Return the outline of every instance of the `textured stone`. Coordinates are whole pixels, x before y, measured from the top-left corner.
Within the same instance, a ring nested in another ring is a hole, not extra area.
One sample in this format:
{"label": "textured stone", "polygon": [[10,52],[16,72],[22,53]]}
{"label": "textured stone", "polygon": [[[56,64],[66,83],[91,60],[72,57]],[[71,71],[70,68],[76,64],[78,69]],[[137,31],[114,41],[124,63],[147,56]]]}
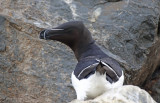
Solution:
{"label": "textured stone", "polygon": [[156,103],[148,93],[144,90],[143,90],[136,86],[128,85],[124,85],[126,86],[123,86],[119,88],[113,89],[105,93],[98,97],[93,100],[83,101],[74,100],[71,102],[69,103]]}
{"label": "textured stone", "polygon": [[[159,65],[152,75],[152,76],[147,79],[143,86],[153,97],[158,103],[160,103],[160,65]],[[160,40],[157,44],[158,46],[160,44]],[[157,58],[160,58],[160,55],[157,55]],[[160,50],[160,45],[159,48]],[[160,61],[159,62],[160,64]]]}
{"label": "textured stone", "polygon": [[76,20],[81,20],[92,33],[94,38],[105,52],[110,56],[116,59],[121,64],[125,71],[126,84],[142,85],[152,75],[159,64],[159,58],[156,56],[160,54],[160,49],[157,49],[157,45],[160,35],[158,31],[158,26],[160,6],[160,0],[124,0],[117,2],[108,2],[112,0],[81,0],[83,1],[75,0],[24,0],[0,0],[0,66],[0,102],[9,103],[9,102],[16,103],[21,103],[26,102],[33,103],[37,102],[44,103],[52,103],[56,102],[59,103],[68,102],[76,98],[75,91],[67,85],[70,85],[70,76],[73,69],[74,69],[77,62],[71,50],[61,43],[53,41],[44,41],[39,39],[39,32],[45,28],[51,28],[67,21]]}

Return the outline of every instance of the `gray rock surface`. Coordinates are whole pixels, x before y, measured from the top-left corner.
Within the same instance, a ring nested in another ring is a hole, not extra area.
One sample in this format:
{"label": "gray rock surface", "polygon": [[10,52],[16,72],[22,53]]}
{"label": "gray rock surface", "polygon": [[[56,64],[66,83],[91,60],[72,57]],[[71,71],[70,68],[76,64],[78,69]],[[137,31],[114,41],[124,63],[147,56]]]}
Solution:
{"label": "gray rock surface", "polygon": [[[151,77],[152,78],[147,79],[147,80],[144,84],[143,86],[153,97],[158,103],[160,103],[160,64],[158,67],[154,72]],[[160,58],[160,55],[156,56]],[[158,46],[160,43],[160,41],[159,43]],[[159,48],[160,50],[160,45]]]}
{"label": "gray rock surface", "polygon": [[130,85],[126,85],[115,89],[109,90],[111,91],[106,92],[100,96],[97,97],[93,100],[88,100],[84,101],[74,100],[71,102],[69,103],[156,103],[148,93],[144,90],[139,88],[140,87]]}
{"label": "gray rock surface", "polygon": [[76,20],[84,21],[84,23],[92,33],[93,37],[106,53],[117,60],[123,67],[125,71],[126,84],[142,85],[153,73],[158,66],[160,58],[156,58],[160,53],[159,45],[157,44],[160,36],[158,32],[158,23],[160,16],[160,0],[124,0],[117,2],[109,2],[106,0],[87,0],[83,1],[75,0],[24,0],[0,0],[0,102],[5,103],[55,103],[63,103],[68,102],[76,98],[75,91],[70,86],[70,76],[72,71],[75,67],[77,62],[71,50],[60,42],[39,40],[39,32],[44,28],[51,28],[67,21]]}

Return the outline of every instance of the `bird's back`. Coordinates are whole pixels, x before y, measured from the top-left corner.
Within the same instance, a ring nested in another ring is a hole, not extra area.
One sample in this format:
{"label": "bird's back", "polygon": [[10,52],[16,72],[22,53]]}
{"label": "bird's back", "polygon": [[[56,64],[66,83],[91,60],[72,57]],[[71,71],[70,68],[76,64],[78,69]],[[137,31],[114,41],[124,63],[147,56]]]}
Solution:
{"label": "bird's back", "polygon": [[[95,71],[100,72],[98,73],[102,74],[106,73],[108,76],[108,81],[112,82],[116,82],[118,79],[122,74],[122,69],[119,64],[115,60],[111,58],[100,49],[96,44],[93,44],[89,46],[86,50],[81,56],[80,60],[79,60],[77,65],[74,71],[74,75],[80,80],[82,79],[86,79],[91,75],[95,73]],[[112,81],[109,80],[112,79]]]}
{"label": "bird's back", "polygon": [[76,91],[77,95],[77,99],[81,100],[85,100],[87,98],[94,98],[98,96],[108,90],[112,88],[117,88],[123,85],[124,78],[122,69],[119,64],[115,60],[111,58],[106,54],[95,44],[91,45],[93,46],[87,47],[90,49],[86,50],[85,54],[82,54],[81,59],[79,60],[77,65],[73,73],[72,74],[72,83]]}

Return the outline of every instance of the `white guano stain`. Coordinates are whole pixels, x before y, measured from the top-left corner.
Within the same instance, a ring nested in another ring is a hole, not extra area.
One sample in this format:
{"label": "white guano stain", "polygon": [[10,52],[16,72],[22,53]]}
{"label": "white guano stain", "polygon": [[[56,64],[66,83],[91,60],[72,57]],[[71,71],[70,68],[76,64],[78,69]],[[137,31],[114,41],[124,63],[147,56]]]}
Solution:
{"label": "white guano stain", "polygon": [[100,15],[101,15],[102,9],[100,7],[98,8],[97,9],[93,11],[90,21],[93,22],[95,22]]}
{"label": "white guano stain", "polygon": [[72,0],[64,0],[64,2],[68,4],[72,12],[73,18],[76,19],[78,17],[80,16],[76,13],[77,8],[75,4],[71,3],[74,1]]}

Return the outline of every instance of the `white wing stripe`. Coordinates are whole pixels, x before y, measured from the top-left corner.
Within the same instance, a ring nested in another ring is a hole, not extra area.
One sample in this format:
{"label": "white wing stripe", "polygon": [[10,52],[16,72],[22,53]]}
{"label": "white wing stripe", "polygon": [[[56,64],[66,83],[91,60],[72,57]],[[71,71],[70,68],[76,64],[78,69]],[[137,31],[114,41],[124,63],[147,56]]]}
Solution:
{"label": "white wing stripe", "polygon": [[119,78],[119,77],[115,71],[107,64],[104,62],[100,60],[96,59],[98,62],[102,62],[102,64],[103,64],[109,68],[109,69],[115,73],[118,78]]}
{"label": "white wing stripe", "polygon": [[119,78],[119,77],[115,71],[107,64],[101,61],[102,63],[103,64],[109,68],[109,69],[115,73],[118,78]]}
{"label": "white wing stripe", "polygon": [[93,64],[88,66],[82,70],[78,76],[78,79],[82,73],[87,69],[92,66],[99,64],[100,63],[95,63]]}

